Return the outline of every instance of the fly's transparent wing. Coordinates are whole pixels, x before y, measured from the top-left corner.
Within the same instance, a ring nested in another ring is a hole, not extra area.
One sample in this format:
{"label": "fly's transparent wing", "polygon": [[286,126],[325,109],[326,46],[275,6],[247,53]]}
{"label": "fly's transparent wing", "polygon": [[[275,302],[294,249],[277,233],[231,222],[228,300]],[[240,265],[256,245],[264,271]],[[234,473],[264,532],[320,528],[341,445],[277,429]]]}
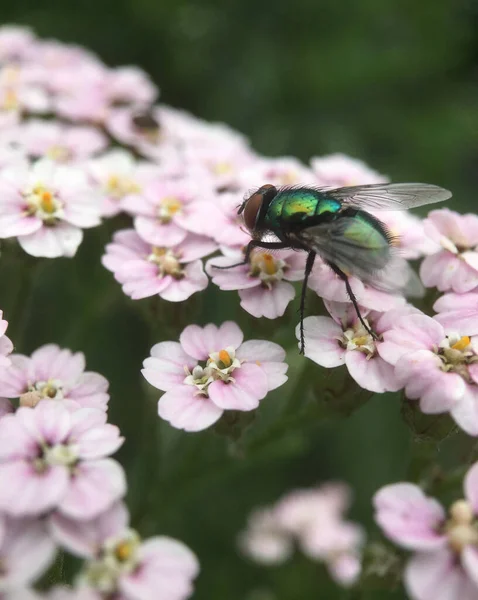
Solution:
{"label": "fly's transparent wing", "polygon": [[435,185],[418,183],[391,183],[389,184],[376,184],[339,188],[326,191],[327,195],[342,202],[344,206],[376,210],[403,210],[424,205],[445,201],[453,195],[450,191]]}
{"label": "fly's transparent wing", "polygon": [[405,259],[398,254],[398,250],[390,245],[387,239],[378,232],[374,235],[371,231],[362,230],[358,234],[356,218],[343,217],[331,223],[323,224],[307,228],[297,234],[298,239],[309,248],[319,254],[324,260],[337,266],[346,274],[355,276],[368,285],[378,290],[391,293],[401,293],[407,296],[422,297],[424,289],[418,277]]}

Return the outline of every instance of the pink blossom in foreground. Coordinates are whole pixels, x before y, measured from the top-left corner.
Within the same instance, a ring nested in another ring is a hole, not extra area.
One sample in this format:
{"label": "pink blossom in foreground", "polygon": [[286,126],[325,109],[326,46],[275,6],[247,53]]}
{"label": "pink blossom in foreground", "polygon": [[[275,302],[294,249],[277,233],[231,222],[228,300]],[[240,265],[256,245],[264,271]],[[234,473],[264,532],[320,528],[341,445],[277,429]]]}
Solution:
{"label": "pink blossom in foreground", "polygon": [[105,149],[107,142],[106,138],[98,129],[88,126],[70,126],[51,121],[46,121],[34,119],[19,126],[16,131],[17,139],[28,155],[35,158],[45,157],[57,162],[66,163],[84,160]]}
{"label": "pink blossom in foreground", "polygon": [[218,327],[210,323],[204,327],[190,325],[181,333],[179,342],[162,342],[151,348],[151,356],[144,361],[142,373],[150,384],[165,392],[158,402],[158,414],[174,427],[188,431],[198,431],[213,425],[226,410],[250,411],[256,409],[267,393],[285,383],[287,367],[284,350],[275,343],[259,340],[250,340],[243,342],[243,333],[235,322],[228,321]]}
{"label": "pink blossom in foreground", "polygon": [[102,262],[105,267],[114,273],[115,279],[122,284],[124,293],[136,300],[151,296],[158,295],[165,300],[173,302],[182,302],[193,294],[206,288],[208,284],[208,278],[204,272],[201,257],[205,256],[216,250],[217,245],[207,237],[190,234],[180,243],[170,248],[153,246],[147,243],[133,230],[122,230],[115,233],[113,237],[113,242],[107,245],[105,254],[102,258]]}
{"label": "pink blossom in foreground", "polygon": [[427,497],[419,487],[410,483],[398,483],[385,486],[376,493],[374,498],[375,518],[385,535],[395,543],[408,550],[415,551],[407,565],[404,579],[408,594],[414,600],[473,600],[478,597],[478,462],[469,469],[464,481],[464,499],[457,500],[451,505],[447,515],[441,504],[433,498]]}
{"label": "pink blossom in foreground", "polygon": [[96,409],[79,409],[74,412],[69,411],[59,403],[42,401],[35,408],[21,407],[13,414],[4,416],[0,421],[0,480],[9,484],[0,486],[0,510],[14,516],[40,515],[56,510],[70,518],[83,520],[92,518],[104,511],[125,494],[126,488],[124,472],[117,462],[107,457],[118,449],[123,443],[117,427],[106,423],[106,413]]}
{"label": "pink blossom in foreground", "polygon": [[206,271],[211,277],[213,282],[222,290],[239,290],[242,308],[254,316],[274,319],[283,315],[289,303],[295,296],[295,289],[289,281],[299,281],[304,279],[305,254],[289,250],[283,250],[268,252],[262,249],[257,249],[252,252],[249,263],[227,269],[219,269],[215,267],[225,267],[241,263],[244,257],[243,253],[234,252],[229,256],[216,257],[209,260],[206,265]]}
{"label": "pink blossom in foreground", "polygon": [[352,158],[344,154],[338,153],[320,157],[313,157],[310,162],[313,171],[320,186],[324,186],[336,188],[340,187],[379,183],[384,183],[388,181],[388,178],[371,169],[363,161]]}
{"label": "pink blossom in foreground", "polygon": [[395,366],[395,374],[398,380],[405,389],[406,396],[411,399],[419,399],[421,411],[431,414],[448,412],[462,429],[470,435],[478,435],[478,338],[447,331],[437,320],[422,314],[416,314],[397,319],[393,327],[384,332],[380,352],[383,358]]}
{"label": "pink blossom in foreground", "polygon": [[[47,531],[44,523],[39,520],[28,518],[16,519],[0,515],[0,560],[2,567],[0,574],[0,596],[4,598],[3,593],[12,592],[35,581],[48,567],[54,559],[56,545]],[[3,485],[7,485],[7,481],[3,480]]]}
{"label": "pink blossom in foreground", "polygon": [[8,326],[8,322],[2,318],[4,313],[0,310],[0,369],[7,367],[12,363],[9,356],[13,350],[13,344],[9,338],[5,334]]}
{"label": "pink blossom in foreground", "polygon": [[[181,243],[186,237],[189,232],[202,234],[204,228],[200,226],[194,205],[198,198],[202,197],[208,190],[207,184],[199,179],[169,179],[159,178],[151,181],[145,186],[140,194],[127,196],[121,203],[124,210],[134,217],[134,226],[139,235],[147,242],[157,246],[171,246]],[[212,194],[210,188],[208,193]]]}
{"label": "pink blossom in foreground", "polygon": [[340,586],[347,587],[354,584],[360,575],[361,569],[360,551],[364,541],[364,532],[360,526],[344,519],[344,513],[348,509],[350,492],[346,486],[338,484],[327,484],[314,489],[295,490],[287,494],[273,506],[253,512],[248,521],[248,528],[239,536],[239,544],[243,552],[258,563],[267,564],[278,564],[284,562],[291,556],[295,542],[310,559],[325,563],[331,576]]}
{"label": "pink blossom in foreground", "polygon": [[420,275],[425,287],[436,287],[441,291],[452,291],[458,293],[465,293],[478,286],[478,216],[473,214],[462,215],[445,208],[438,210],[431,211],[425,221],[425,231],[429,237],[441,247],[439,251],[425,258],[420,269]]}
{"label": "pink blossom in foreground", "polygon": [[0,174],[0,238],[18,237],[19,243],[26,252],[34,256],[42,256],[51,258],[59,256],[74,256],[83,237],[82,228],[94,227],[101,222],[95,193],[89,184],[83,170],[56,164],[46,159],[38,161],[31,167],[26,164],[2,170]]}
{"label": "pink blossom in foreground", "polygon": [[87,168],[94,185],[101,196],[101,215],[108,217],[114,216],[123,210],[122,201],[138,194],[142,191],[144,185],[156,175],[156,166],[146,162],[137,162],[128,151],[121,149],[115,149],[89,161]]}
{"label": "pink blossom in foreground", "polygon": [[51,530],[54,537],[66,550],[87,560],[78,578],[79,589],[97,590],[103,594],[111,594],[125,600],[160,597],[166,600],[184,600],[192,594],[192,581],[198,574],[199,566],[196,556],[181,542],[165,536],[156,536],[143,541],[135,530],[130,528],[128,512],[123,504],[117,503],[93,520],[78,522],[56,514],[51,520]]}
{"label": "pink blossom in foreground", "polygon": [[445,329],[468,335],[478,335],[478,293],[456,294],[452,293],[446,294],[437,300],[433,306],[433,308],[438,314],[434,316],[435,320],[442,324]]}
{"label": "pink blossom in foreground", "polygon": [[[326,368],[333,368],[345,364],[351,376],[362,388],[379,393],[399,390],[403,385],[396,377],[393,364],[384,359],[381,349],[385,332],[392,328],[397,319],[414,312],[415,308],[407,306],[384,313],[372,312],[362,309],[362,316],[372,330],[378,336],[376,340],[368,333],[358,318],[354,308],[351,304],[327,302],[326,306],[332,318],[321,316],[312,316],[304,318],[305,356]],[[296,336],[300,341],[300,324],[296,329]]]}
{"label": "pink blossom in foreground", "polygon": [[85,358],[83,352],[73,353],[67,349],[62,349],[53,343],[38,348],[30,357],[18,354],[12,354],[10,366],[0,370],[0,395],[9,398],[20,398],[20,404],[33,405],[44,399],[58,401],[73,409],[78,408],[97,408],[106,411],[109,398],[108,390],[109,382],[101,375],[94,372],[85,371]]}

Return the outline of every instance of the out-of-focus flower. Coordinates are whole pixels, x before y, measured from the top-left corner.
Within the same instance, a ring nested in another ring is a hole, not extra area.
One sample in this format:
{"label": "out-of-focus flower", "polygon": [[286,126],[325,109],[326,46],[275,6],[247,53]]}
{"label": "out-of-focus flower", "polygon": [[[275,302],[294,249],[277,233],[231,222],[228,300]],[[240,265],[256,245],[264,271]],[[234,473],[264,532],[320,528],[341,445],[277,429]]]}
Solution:
{"label": "out-of-focus flower", "polygon": [[19,61],[29,54],[29,52],[35,42],[35,37],[33,33],[29,28],[15,25],[5,25],[0,28],[0,61],[5,64],[9,61]]}
{"label": "out-of-focus flower", "polygon": [[305,255],[291,250],[275,251],[270,253],[262,249],[252,250],[249,263],[231,268],[222,269],[231,265],[236,265],[243,261],[243,254],[239,252],[231,252],[229,256],[216,257],[209,260],[206,266],[206,271],[211,277],[213,282],[222,290],[239,290],[242,308],[254,316],[274,319],[283,315],[289,303],[295,296],[295,289],[289,281],[298,281],[304,278]]}
{"label": "out-of-focus flower", "polygon": [[17,137],[17,141],[28,155],[34,158],[40,158],[45,157],[60,163],[71,163],[84,160],[105,149],[107,141],[104,135],[96,128],[89,126],[70,126],[51,121],[35,120],[19,125],[15,132]]}
{"label": "out-of-focus flower", "polygon": [[314,172],[318,185],[336,188],[341,187],[380,183],[388,182],[388,178],[371,169],[367,164],[362,161],[340,153],[319,157],[314,157],[310,160],[312,171]]}
{"label": "out-of-focus flower", "polygon": [[51,258],[59,256],[73,256],[82,240],[83,236],[82,228],[94,227],[100,223],[99,209],[96,194],[88,182],[83,170],[67,166],[60,166],[49,160],[40,160],[30,167],[26,165],[7,168],[0,172],[0,238],[18,237],[18,241],[24,250],[34,256],[42,256]]}
{"label": "out-of-focus flower", "polygon": [[5,334],[8,326],[8,322],[2,318],[3,316],[3,311],[0,310],[0,369],[7,367],[12,363],[9,356],[13,350],[13,344],[9,338]]}
{"label": "out-of-focus flower", "polygon": [[292,553],[294,541],[298,544],[302,551],[310,558],[325,563],[333,579],[341,586],[347,587],[356,583],[361,571],[360,553],[365,537],[360,525],[344,520],[344,512],[349,508],[350,494],[348,487],[340,484],[327,484],[314,489],[295,490],[286,495],[273,506],[253,512],[248,522],[248,527],[239,537],[239,544],[243,552],[255,561],[265,564],[278,564],[288,559]]}
{"label": "out-of-focus flower", "polygon": [[[366,330],[360,321],[352,304],[327,302],[326,306],[332,318],[321,316],[312,316],[304,318],[305,356],[324,367],[331,368],[345,364],[351,376],[362,388],[375,392],[397,391],[403,386],[395,375],[394,366],[384,359],[381,352],[382,337],[386,331],[393,327],[397,319],[414,311],[413,307],[407,306],[384,313],[362,311],[362,316],[377,337],[374,339]],[[296,335],[300,340],[300,324],[296,330]]]}
{"label": "out-of-focus flower", "polygon": [[474,336],[478,335],[478,293],[471,293],[457,294],[452,293],[446,294],[437,300],[433,307],[438,314],[434,316],[434,319],[441,323],[444,328],[448,330],[455,331],[461,334],[473,335]]}
{"label": "out-of-focus flower", "polygon": [[[162,178],[153,180],[146,185],[141,194],[127,196],[121,203],[124,210],[134,216],[134,226],[140,236],[146,241],[157,246],[172,246],[180,243],[186,238],[188,231],[200,234],[205,230],[200,221],[207,219],[208,215],[198,215],[194,207],[196,200],[203,194],[208,192],[207,182],[189,179],[167,179]],[[213,191],[209,189],[209,196]],[[209,210],[213,208],[211,203]]]}
{"label": "out-of-focus flower", "polygon": [[216,250],[217,245],[207,237],[189,234],[181,243],[169,248],[153,246],[143,241],[134,229],[117,231],[113,237],[113,242],[107,245],[105,254],[102,259],[103,265],[114,273],[115,279],[122,284],[124,293],[135,299],[139,299],[155,295],[172,302],[182,302],[193,294],[206,288],[208,284],[208,279],[203,269],[201,258]]}
{"label": "out-of-focus flower", "polygon": [[[3,600],[5,592],[7,598],[17,598],[14,594],[10,597],[7,592],[13,592],[35,581],[48,567],[53,560],[55,553],[56,545],[47,531],[45,523],[39,520],[28,518],[16,519],[1,515],[0,520],[0,559],[2,567],[0,574],[0,593]],[[9,486],[9,480],[2,480],[2,487]],[[24,599],[18,591],[18,599]]]}
{"label": "out-of-focus flower", "polygon": [[26,404],[30,405],[35,396],[37,404],[40,400],[51,400],[58,401],[73,409],[86,407],[106,410],[109,397],[108,391],[109,382],[101,375],[94,372],[84,372],[85,366],[85,358],[83,352],[73,353],[67,349],[62,349],[53,343],[41,347],[32,354],[31,358],[18,354],[12,354],[10,366],[0,370],[0,396],[20,399],[20,405]]}
{"label": "out-of-focus flower", "polygon": [[155,345],[151,351],[151,356],[144,361],[142,373],[150,384],[165,392],[159,401],[158,412],[160,417],[170,422],[172,426],[189,431],[197,431],[207,428],[218,420],[225,410],[249,411],[256,409],[267,393],[283,384],[286,380],[287,366],[284,362],[285,353],[281,347],[274,343],[260,340],[243,341],[243,333],[235,322],[225,322],[219,328],[210,323],[204,327],[190,325],[181,333],[180,342],[163,342]]}
{"label": "out-of-focus flower", "polygon": [[388,538],[405,549],[415,551],[406,568],[404,581],[409,595],[413,600],[454,600],[458,598],[468,600],[478,597],[478,462],[468,472],[464,481],[464,499],[457,500],[450,507],[447,515],[441,504],[433,498],[426,496],[418,486],[406,482],[388,485],[382,488],[374,495],[375,520]]}
{"label": "out-of-focus flower", "polygon": [[420,407],[423,412],[431,414],[449,412],[458,425],[470,435],[478,435],[478,341],[476,337],[463,336],[452,331],[447,331],[434,319],[421,313],[396,319],[394,326],[383,333],[383,342],[380,347],[380,355],[390,363],[395,365],[395,374],[409,399],[420,399]]}
{"label": "out-of-focus flower", "polygon": [[10,414],[14,412],[14,408],[11,402],[6,398],[1,398],[0,396],[0,419],[4,416],[8,414]]}
{"label": "out-of-focus flower", "polygon": [[51,523],[53,536],[61,545],[74,554],[87,560],[78,578],[79,589],[97,590],[103,596],[111,594],[123,600],[136,600],[140,598],[162,597],[166,600],[184,600],[192,594],[192,581],[198,574],[199,566],[196,556],[181,542],[165,536],[156,536],[143,541],[135,530],[129,528],[129,515],[123,504],[118,503],[93,520],[78,522],[57,514],[52,518]]}
{"label": "out-of-focus flower", "polygon": [[425,231],[433,241],[441,246],[441,250],[434,254],[425,258],[420,269],[420,275],[425,287],[437,287],[441,292],[450,290],[457,293],[469,292],[478,286],[478,216],[471,214],[462,215],[445,208],[438,210],[431,211],[425,221]]}
{"label": "out-of-focus flower", "polygon": [[297,159],[293,157],[287,157],[271,158],[259,157],[248,167],[243,169],[240,174],[241,191],[246,192],[250,192],[253,188],[257,189],[265,184],[271,184],[277,187],[292,185],[310,185],[314,183],[315,179],[313,172]]}
{"label": "out-of-focus flower", "polygon": [[4,416],[0,421],[0,480],[9,484],[0,486],[0,510],[10,515],[20,517],[43,514],[55,510],[74,519],[86,520],[97,516],[125,494],[126,488],[124,472],[117,462],[107,457],[118,449],[123,442],[117,427],[106,423],[106,412],[94,409],[79,409],[72,412],[56,402],[42,401],[35,408],[21,407],[14,414]]}
{"label": "out-of-focus flower", "polygon": [[88,162],[87,169],[96,187],[101,195],[102,201],[101,212],[103,216],[111,217],[123,210],[122,202],[130,196],[135,196],[141,192],[145,184],[156,175],[157,169],[154,165],[146,162],[137,162],[128,151],[120,149],[114,149]]}

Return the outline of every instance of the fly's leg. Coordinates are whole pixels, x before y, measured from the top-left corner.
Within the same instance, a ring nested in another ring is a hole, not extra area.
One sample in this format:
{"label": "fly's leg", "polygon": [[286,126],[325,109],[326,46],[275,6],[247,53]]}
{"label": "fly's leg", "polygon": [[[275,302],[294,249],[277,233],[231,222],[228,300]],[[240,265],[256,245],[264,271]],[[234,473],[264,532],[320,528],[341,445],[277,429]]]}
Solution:
{"label": "fly's leg", "polygon": [[307,288],[308,279],[313,267],[316,256],[316,252],[309,252],[306,263],[305,270],[305,274],[304,278],[301,292],[300,307],[299,309],[300,313],[300,354],[304,354],[305,350],[304,327],[304,322],[305,304]]}
{"label": "fly's leg", "polygon": [[227,266],[213,266],[214,269],[228,269],[236,267],[245,265],[249,263],[251,253],[254,248],[258,247],[266,249],[284,249],[290,247],[282,242],[266,242],[258,240],[251,240],[247,245],[244,258],[242,262]]}
{"label": "fly's leg", "polygon": [[344,281],[347,293],[353,305],[357,315],[362,325],[365,329],[372,337],[374,340],[378,340],[378,336],[373,332],[363,318],[360,311],[357,300],[354,294],[350,285],[349,280],[346,274],[338,267],[332,263],[328,263],[334,272]]}

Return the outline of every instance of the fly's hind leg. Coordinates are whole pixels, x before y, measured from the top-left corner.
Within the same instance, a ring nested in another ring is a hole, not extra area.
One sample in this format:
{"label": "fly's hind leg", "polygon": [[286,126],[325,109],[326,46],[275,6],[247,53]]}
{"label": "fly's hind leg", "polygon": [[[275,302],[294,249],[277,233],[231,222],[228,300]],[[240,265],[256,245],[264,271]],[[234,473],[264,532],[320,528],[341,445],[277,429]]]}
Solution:
{"label": "fly's hind leg", "polygon": [[362,316],[357,300],[353,292],[349,282],[348,276],[338,267],[332,263],[328,263],[331,269],[344,281],[347,293],[353,305],[359,320],[366,331],[371,335],[374,340],[378,340],[378,336],[372,331]]}
{"label": "fly's hind leg", "polygon": [[252,240],[247,244],[244,259],[243,261],[232,265],[226,266],[213,266],[214,269],[228,269],[236,267],[245,265],[249,263],[251,253],[254,248],[258,247],[266,249],[284,249],[290,247],[282,242],[266,242],[258,240]]}

